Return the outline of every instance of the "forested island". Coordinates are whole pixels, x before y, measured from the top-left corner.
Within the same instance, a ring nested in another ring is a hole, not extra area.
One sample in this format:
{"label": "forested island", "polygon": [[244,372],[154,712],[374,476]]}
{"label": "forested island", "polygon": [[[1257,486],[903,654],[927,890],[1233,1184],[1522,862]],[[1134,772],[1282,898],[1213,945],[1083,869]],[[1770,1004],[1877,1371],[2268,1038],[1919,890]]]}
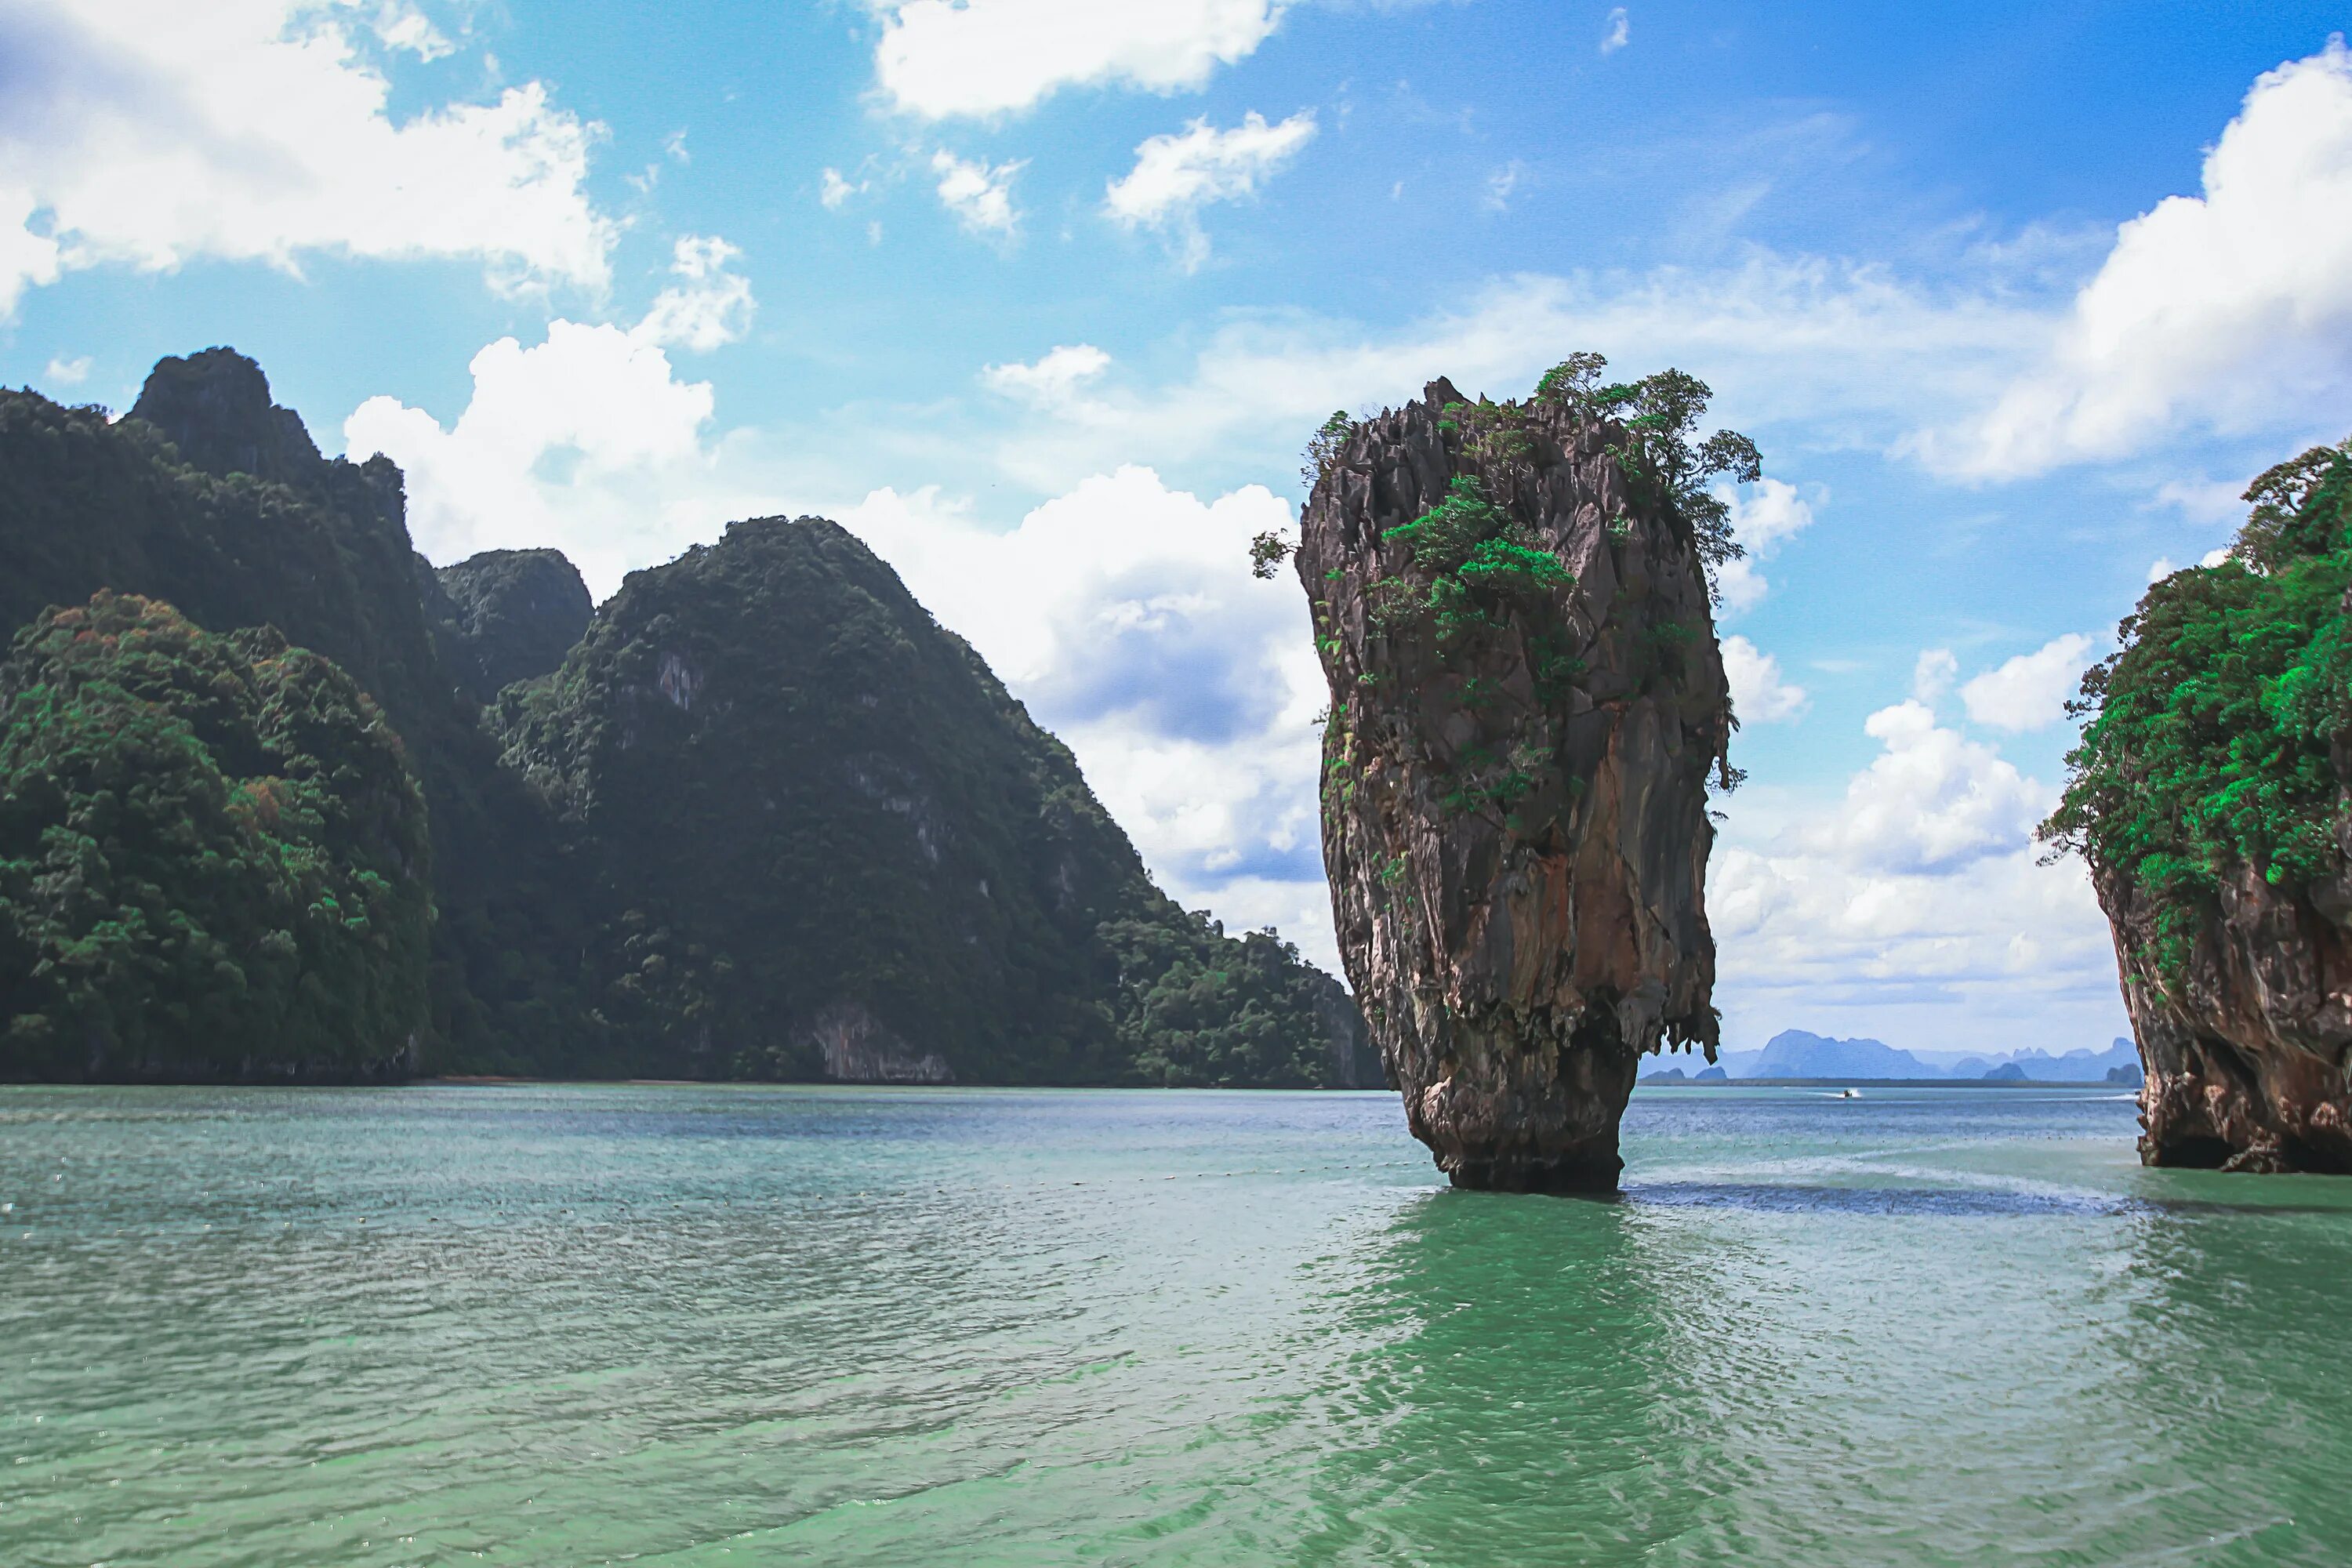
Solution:
{"label": "forested island", "polygon": [[2164,576],[2118,627],[2119,652],[2087,672],[2074,713],[2086,721],[2061,805],[2041,829],[2054,848],[2084,855],[2114,933],[2127,1005],[2146,1069],[2141,1152],[2150,1163],[2352,1173],[2352,440],[2312,448],[2263,472],[2244,494],[2252,510],[2225,560]]}
{"label": "forested island", "polygon": [[1234,936],[1162,895],[1065,749],[861,542],[819,518],[749,520],[671,563],[635,574],[601,609],[558,552],[497,552],[437,570],[412,549],[397,468],[324,458],[252,362],[221,348],[160,363],[127,418],[19,391],[0,399],[0,1079],[358,1081],[439,1074],[1367,1088],[1383,1080],[1352,999],[1271,931]]}

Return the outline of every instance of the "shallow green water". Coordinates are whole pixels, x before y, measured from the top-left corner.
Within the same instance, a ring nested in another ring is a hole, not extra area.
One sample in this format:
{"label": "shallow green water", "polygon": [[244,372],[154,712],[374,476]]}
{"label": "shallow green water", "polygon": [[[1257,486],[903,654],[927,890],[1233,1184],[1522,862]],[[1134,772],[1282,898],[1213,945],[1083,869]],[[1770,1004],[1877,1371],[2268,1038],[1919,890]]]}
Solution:
{"label": "shallow green water", "polygon": [[1628,1195],[1615,1204],[1441,1190],[1388,1096],[541,1087],[341,1091],[0,1089],[0,1564],[747,1563],[2343,1563],[2352,1557],[2352,1182],[2142,1172],[2131,1160],[2132,1106],[2100,1090],[1879,1091],[1851,1104],[1801,1090],[1643,1089],[1628,1118]]}

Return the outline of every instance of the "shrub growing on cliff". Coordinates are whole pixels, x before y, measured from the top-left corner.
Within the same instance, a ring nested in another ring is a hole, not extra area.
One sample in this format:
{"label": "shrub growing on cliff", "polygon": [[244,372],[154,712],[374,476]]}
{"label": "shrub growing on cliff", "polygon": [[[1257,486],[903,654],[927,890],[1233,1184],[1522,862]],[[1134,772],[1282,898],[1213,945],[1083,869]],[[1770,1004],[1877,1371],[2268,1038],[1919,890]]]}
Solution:
{"label": "shrub growing on cliff", "polygon": [[2169,981],[2182,974],[2191,942],[2213,909],[2221,879],[2235,863],[2248,865],[2273,884],[2303,884],[2339,868],[2333,833],[2344,805],[2329,747],[2352,721],[2352,627],[2343,605],[2352,576],[2352,442],[2314,448],[2264,473],[2245,493],[2253,509],[2228,559],[2214,567],[2182,570],[2157,583],[2119,628],[2120,651],[2087,672],[2072,712],[2089,721],[2068,760],[2069,778],[2060,805],[2038,831],[2054,853],[2081,852],[2103,873],[2126,879],[2156,907],[2158,972]]}
{"label": "shrub growing on cliff", "polygon": [[299,1065],[316,1076],[352,1073],[403,1058],[425,1023],[429,907],[425,808],[396,739],[369,698],[334,665],[264,628],[215,637],[159,602],[101,592],[87,607],[48,610],[18,637],[0,672],[0,1071],[12,1076],[237,1076],[247,1060]]}
{"label": "shrub growing on cliff", "polygon": [[1382,542],[1403,548],[1427,582],[1418,584],[1403,577],[1387,579],[1375,612],[1385,628],[1392,631],[1417,622],[1433,626],[1441,650],[1455,647],[1479,628],[1501,626],[1499,612],[1508,602],[1538,603],[1553,589],[1571,584],[1574,579],[1527,527],[1492,503],[1477,478],[1465,474],[1451,479],[1444,500],[1412,521],[1382,531]]}
{"label": "shrub growing on cliff", "polygon": [[1608,448],[1642,499],[1666,507],[1690,528],[1697,552],[1709,570],[1712,591],[1714,569],[1746,553],[1731,530],[1729,505],[1710,489],[1710,481],[1722,475],[1738,483],[1754,483],[1761,478],[1761,455],[1751,438],[1732,430],[1719,430],[1697,441],[1693,438],[1713,393],[1706,384],[1673,367],[1629,384],[1600,384],[1605,357],[1581,352],[1552,368],[1538,384],[1537,399],[1568,405],[1621,423],[1627,439]]}

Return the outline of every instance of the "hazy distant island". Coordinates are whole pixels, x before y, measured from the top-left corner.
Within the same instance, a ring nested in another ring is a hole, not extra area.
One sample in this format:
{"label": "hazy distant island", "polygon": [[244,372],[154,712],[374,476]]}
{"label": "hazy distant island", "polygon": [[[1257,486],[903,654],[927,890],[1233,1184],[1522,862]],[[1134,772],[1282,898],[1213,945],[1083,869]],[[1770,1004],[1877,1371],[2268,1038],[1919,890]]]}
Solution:
{"label": "hazy distant island", "polygon": [[1834,1038],[1790,1028],[1772,1037],[1761,1049],[1721,1052],[1715,1066],[1690,1072],[1680,1067],[1663,1067],[1642,1077],[1644,1083],[1767,1081],[1798,1079],[1896,1081],[2009,1081],[2137,1084],[2142,1080],[2138,1051],[2133,1040],[2117,1037],[2105,1051],[2078,1049],[2056,1056],[2037,1048],[2000,1055],[1931,1053],[1925,1056],[1867,1037]]}

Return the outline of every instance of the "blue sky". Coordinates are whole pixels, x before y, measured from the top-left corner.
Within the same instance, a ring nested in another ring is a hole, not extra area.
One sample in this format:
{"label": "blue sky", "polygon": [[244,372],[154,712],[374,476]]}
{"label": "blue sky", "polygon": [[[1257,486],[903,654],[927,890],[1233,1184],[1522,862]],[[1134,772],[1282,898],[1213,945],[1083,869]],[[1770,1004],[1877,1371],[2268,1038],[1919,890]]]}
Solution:
{"label": "blue sky", "polygon": [[1726,588],[1727,651],[1746,725],[1711,885],[1728,1042],[1744,1047],[1789,1025],[1933,1050],[2096,1046],[2124,1026],[2105,933],[2077,867],[2039,867],[2027,831],[2052,798],[2070,734],[2057,704],[2161,563],[2191,563],[2228,541],[2245,479],[2273,460],[2352,427],[2352,67],[2320,5],[1704,5],[1339,0],[861,0],[662,7],[426,0],[121,0],[103,7],[27,0],[0,19],[0,380],[122,408],[156,356],[227,342],[257,356],[329,450],[387,451],[410,473],[413,530],[431,555],[550,542],[573,554],[599,594],[743,515],[822,511],[854,527],[1062,733],[1171,890],[1240,926],[1272,922],[1332,961],[1312,812],[1317,678],[1295,587],[1249,580],[1242,543],[1296,507],[1297,449],[1324,412],[1401,402],[1433,375],[1511,396],[1572,348],[1600,348],[1630,374],[1677,363],[1717,386],[1718,416],[1763,445],[1769,479],[1737,499],[1754,558]]}

